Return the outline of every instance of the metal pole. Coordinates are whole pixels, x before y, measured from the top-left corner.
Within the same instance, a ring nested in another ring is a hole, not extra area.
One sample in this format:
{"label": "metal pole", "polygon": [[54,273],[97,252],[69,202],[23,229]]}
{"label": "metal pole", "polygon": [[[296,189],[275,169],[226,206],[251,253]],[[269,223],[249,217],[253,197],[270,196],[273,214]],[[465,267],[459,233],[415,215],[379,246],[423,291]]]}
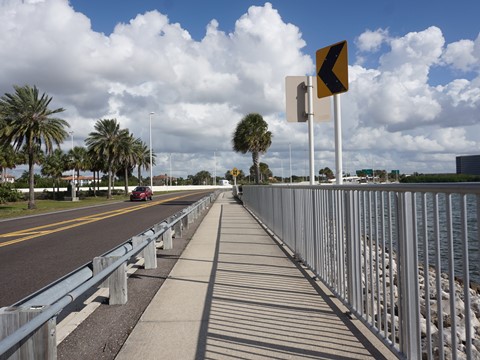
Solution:
{"label": "metal pole", "polygon": [[341,114],[340,95],[338,94],[333,95],[334,101],[334,115],[335,137],[335,149],[336,171],[336,184],[343,184],[343,179],[342,156],[342,142],[341,119]]}
{"label": "metal pole", "polygon": [[308,121],[309,143],[309,155],[310,177],[310,185],[314,185],[315,181],[314,160],[314,141],[313,112],[313,77],[308,75],[307,80],[308,106]]}
{"label": "metal pole", "polygon": [[[72,200],[73,202],[76,196],[75,181],[75,168],[73,165],[72,172],[72,185],[71,194]],[[71,140],[72,146],[71,145],[72,153],[72,159],[74,155],[73,156],[74,145],[73,136],[74,132],[72,131],[70,132],[71,136]]]}
{"label": "metal pole", "polygon": [[150,145],[149,143],[150,151],[150,186],[153,194],[153,173],[152,162],[153,164],[152,157],[153,157],[152,152],[152,129],[151,127],[152,115],[154,115],[154,112],[150,112],[149,117],[149,139]]}
{"label": "metal pole", "polygon": [[290,183],[292,183],[292,164],[291,149],[291,143],[289,143],[289,149],[290,165]]}
{"label": "metal pole", "polygon": [[216,183],[216,151],[214,151],[214,175],[213,184],[215,187]]}

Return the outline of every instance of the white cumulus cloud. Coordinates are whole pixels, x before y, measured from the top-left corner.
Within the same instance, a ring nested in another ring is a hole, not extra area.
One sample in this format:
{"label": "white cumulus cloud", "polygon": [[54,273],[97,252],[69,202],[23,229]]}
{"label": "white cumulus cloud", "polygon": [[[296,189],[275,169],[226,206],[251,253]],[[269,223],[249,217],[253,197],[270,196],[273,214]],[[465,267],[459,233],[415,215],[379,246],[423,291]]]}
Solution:
{"label": "white cumulus cloud", "polygon": [[[68,109],[62,116],[71,124],[77,146],[82,145],[97,119],[115,117],[136,136],[148,142],[149,112],[156,112],[152,119],[153,149],[159,155],[154,173],[167,173],[172,155],[174,176],[185,176],[204,170],[221,174],[235,166],[247,172],[251,163],[250,156],[232,153],[231,136],[238,121],[247,113],[260,112],[267,121],[274,136],[272,147],[262,159],[278,176],[282,168],[286,177],[291,149],[294,173],[305,174],[308,144],[306,123],[292,124],[285,121],[285,76],[313,74],[315,60],[303,52],[305,44],[299,24],[287,23],[271,4],[250,7],[237,19],[231,32],[222,31],[222,26],[231,27],[213,18],[205,26],[205,35],[196,41],[180,23],[172,23],[167,15],[155,10],[139,14],[128,22],[117,24],[110,35],[93,31],[88,17],[74,10],[67,0],[24,1],[4,0],[0,2],[0,93],[13,92],[13,85],[34,84],[54,98],[53,106]],[[349,91],[341,96],[345,166],[348,171],[374,166],[399,169],[403,172],[454,171],[455,154],[478,153],[480,142],[480,38],[460,40],[447,44],[440,28],[432,26],[423,30],[394,36],[387,29],[367,30],[355,38],[349,61]],[[316,168],[334,167],[334,124],[330,123],[315,124]],[[461,73],[465,76],[432,86],[430,77],[433,68]],[[373,65],[366,66],[362,56],[374,57]],[[429,159],[435,159],[435,166],[431,165]]]}

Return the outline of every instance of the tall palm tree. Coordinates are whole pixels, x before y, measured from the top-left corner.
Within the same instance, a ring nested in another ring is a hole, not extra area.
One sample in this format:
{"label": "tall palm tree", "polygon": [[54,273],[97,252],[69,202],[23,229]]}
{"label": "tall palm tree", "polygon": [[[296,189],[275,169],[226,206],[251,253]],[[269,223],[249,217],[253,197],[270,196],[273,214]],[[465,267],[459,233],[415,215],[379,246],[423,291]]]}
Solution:
{"label": "tall palm tree", "polygon": [[66,168],[68,163],[68,156],[60,149],[55,149],[51,154],[47,155],[42,165],[41,174],[45,176],[51,177],[53,180],[53,199],[56,199],[56,186],[58,191],[59,180],[62,176],[63,172]]}
{"label": "tall palm tree", "polygon": [[[89,159],[86,147],[76,146],[68,152],[69,165],[69,169],[73,169],[76,173],[77,185],[77,190],[80,183],[78,180],[80,175],[80,171],[86,171],[89,167]],[[76,186],[75,185],[72,181],[72,186]]]}
{"label": "tall palm tree", "polygon": [[[142,168],[148,171],[150,168],[150,151],[147,145],[142,141],[140,141],[135,143],[135,150],[136,162],[138,174],[138,185],[143,185],[141,174]],[[155,165],[155,160],[156,156],[155,153],[152,153],[152,166]]]}
{"label": "tall palm tree", "polygon": [[14,86],[15,92],[14,94],[7,93],[0,98],[0,116],[4,119],[5,127],[1,134],[1,138],[0,143],[11,143],[17,152],[23,145],[25,147],[28,159],[29,185],[29,196],[28,209],[36,209],[34,194],[34,173],[35,153],[43,143],[47,154],[52,152],[54,143],[59,147],[62,142],[66,139],[68,134],[65,128],[70,126],[65,120],[52,116],[64,111],[63,107],[52,110],[48,108],[53,98],[44,93],[40,96],[36,86],[32,87],[26,85],[22,87]]}
{"label": "tall palm tree", "polygon": [[121,139],[128,134],[128,130],[120,129],[120,126],[116,119],[99,119],[94,126],[95,131],[90,133],[88,137],[85,141],[89,151],[91,151],[99,156],[103,156],[105,160],[108,174],[108,187],[107,198],[111,200],[112,194],[111,195],[112,179],[116,163],[115,162],[119,155]]}
{"label": "tall palm tree", "polygon": [[243,118],[238,124],[234,132],[232,140],[233,150],[244,154],[248,152],[252,154],[253,165],[255,169],[255,180],[256,184],[259,184],[260,175],[259,166],[259,160],[260,154],[265,153],[271,145],[272,139],[272,133],[268,129],[268,125],[261,115],[256,113],[250,113]]}
{"label": "tall palm tree", "polygon": [[128,132],[128,129],[127,131],[120,141],[119,154],[117,158],[118,164],[118,168],[124,170],[124,175],[125,185],[124,183],[125,194],[128,194],[128,174],[136,165],[136,155],[135,151],[136,147],[136,143],[142,141],[139,139],[135,139],[133,135]]}
{"label": "tall palm tree", "polygon": [[95,197],[96,195],[96,184],[99,189],[100,177],[100,171],[104,171],[106,167],[105,162],[105,160],[101,154],[98,154],[91,150],[87,150],[87,155],[89,159],[88,164],[89,162],[90,169],[93,173],[93,193]]}

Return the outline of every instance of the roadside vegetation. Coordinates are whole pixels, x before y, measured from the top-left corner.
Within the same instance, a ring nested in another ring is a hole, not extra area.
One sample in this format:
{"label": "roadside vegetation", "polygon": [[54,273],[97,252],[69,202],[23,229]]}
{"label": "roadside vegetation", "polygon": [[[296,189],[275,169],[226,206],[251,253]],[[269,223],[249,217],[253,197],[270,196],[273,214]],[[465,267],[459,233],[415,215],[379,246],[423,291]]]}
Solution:
{"label": "roadside vegetation", "polygon": [[113,195],[109,201],[104,197],[85,197],[80,201],[62,201],[43,199],[37,199],[35,209],[28,209],[28,200],[24,200],[0,204],[0,219],[4,219],[20,217],[65,210],[70,209],[92,206],[112,203],[115,201],[126,201],[130,198],[122,193],[122,194]]}
{"label": "roadside vegetation", "polygon": [[476,175],[458,174],[424,174],[414,173],[413,175],[406,177],[402,177],[399,182],[406,183],[433,183],[450,182],[448,183],[457,182],[480,182],[480,176]]}

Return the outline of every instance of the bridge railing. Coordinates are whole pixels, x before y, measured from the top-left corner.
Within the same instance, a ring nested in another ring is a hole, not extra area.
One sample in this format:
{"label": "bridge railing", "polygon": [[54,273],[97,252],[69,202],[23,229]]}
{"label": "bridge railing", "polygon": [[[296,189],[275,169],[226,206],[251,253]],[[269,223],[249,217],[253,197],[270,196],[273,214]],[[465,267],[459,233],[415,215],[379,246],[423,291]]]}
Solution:
{"label": "bridge railing", "polygon": [[480,353],[480,298],[478,293],[480,280],[480,241],[478,227],[480,212],[480,183],[414,185],[398,184],[319,186],[244,186],[242,199],[246,207],[260,219],[282,242],[288,246],[297,258],[310,268],[357,317],[401,358],[416,359],[472,358]]}
{"label": "bridge railing", "polygon": [[164,250],[173,248],[172,237],[174,233],[179,234],[199,217],[204,210],[215,200],[219,193],[217,190],[176,214],[156,224],[141,234],[133,237],[111,251],[96,258],[91,262],[49,285],[35,293],[28,296],[9,307],[0,308],[0,360],[9,359],[56,359],[56,318],[62,310],[84,294],[98,287],[109,287],[109,304],[125,304],[127,300],[127,263],[137,258],[137,254],[144,258],[144,268],[149,269],[157,268],[156,244],[162,241]]}

